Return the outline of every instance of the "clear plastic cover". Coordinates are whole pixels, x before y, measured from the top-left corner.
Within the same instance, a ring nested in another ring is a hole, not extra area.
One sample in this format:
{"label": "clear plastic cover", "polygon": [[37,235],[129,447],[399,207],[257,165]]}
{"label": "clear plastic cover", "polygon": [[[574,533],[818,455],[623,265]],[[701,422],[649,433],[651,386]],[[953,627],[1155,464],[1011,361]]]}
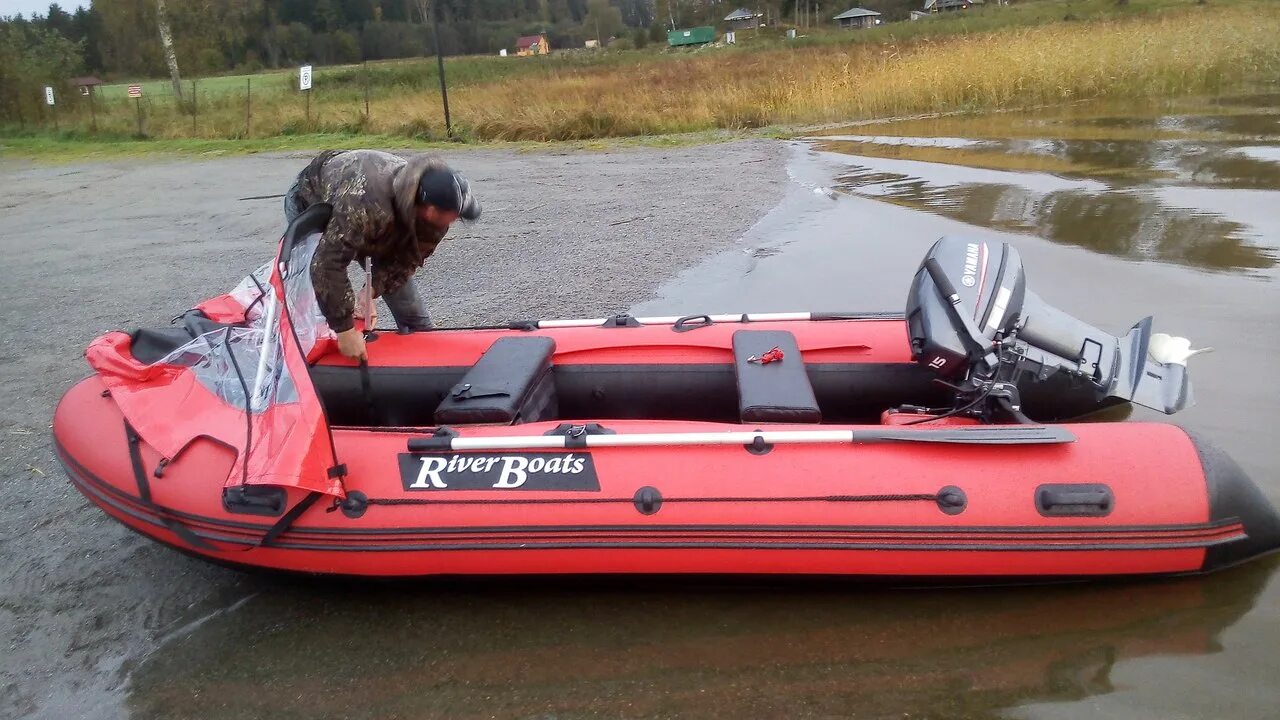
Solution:
{"label": "clear plastic cover", "polygon": [[290,254],[288,266],[289,272],[284,279],[289,316],[297,334],[303,357],[308,356],[318,340],[333,335],[320,309],[311,278],[311,264],[321,237],[320,233],[315,233],[295,245]]}
{"label": "clear plastic cover", "polygon": [[[241,282],[230,294],[247,309],[245,326],[222,328],[202,335],[173,351],[158,362],[190,368],[199,382],[227,404],[242,410],[248,405],[254,413],[261,412],[272,404],[298,402],[297,391],[284,361],[279,319],[281,311],[274,288],[270,285],[271,263],[266,263]],[[289,312],[304,358],[319,340],[331,333],[319,307],[311,282],[310,265],[321,235],[313,234],[295,245],[290,254],[288,266],[291,271],[283,278]]]}

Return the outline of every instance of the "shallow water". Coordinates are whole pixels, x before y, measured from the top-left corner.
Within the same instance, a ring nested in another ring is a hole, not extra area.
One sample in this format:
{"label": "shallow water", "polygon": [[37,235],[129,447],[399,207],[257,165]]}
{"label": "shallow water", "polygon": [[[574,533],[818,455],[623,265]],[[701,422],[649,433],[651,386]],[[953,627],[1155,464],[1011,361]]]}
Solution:
{"label": "shallow water", "polygon": [[[348,717],[769,717],[1272,718],[1280,704],[1280,583],[1272,560],[1203,578],[1059,587],[919,591],[804,587],[487,584],[355,587],[252,580],[230,610],[193,610],[190,623],[131,671],[127,703],[135,718]],[[955,233],[1016,244],[1027,267],[1029,285],[1052,304],[1114,333],[1153,313],[1157,328],[1217,349],[1192,362],[1198,404],[1176,420],[1219,441],[1279,503],[1280,476],[1273,437],[1280,412],[1275,374],[1280,368],[1280,134],[1274,95],[1237,97],[1165,108],[1076,107],[1058,112],[852,127],[794,145],[787,196],[729,253],[707,259],[664,287],[658,298],[631,309],[638,314],[796,310],[900,310],[919,258],[937,237]]]}

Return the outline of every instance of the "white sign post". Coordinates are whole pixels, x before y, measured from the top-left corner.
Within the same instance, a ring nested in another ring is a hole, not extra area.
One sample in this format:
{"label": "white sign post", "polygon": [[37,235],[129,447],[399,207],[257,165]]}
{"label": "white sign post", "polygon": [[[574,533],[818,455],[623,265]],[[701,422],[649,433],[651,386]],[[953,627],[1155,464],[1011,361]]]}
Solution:
{"label": "white sign post", "polygon": [[304,92],[306,97],[306,108],[305,113],[307,121],[309,125],[309,114],[310,98],[312,86],[312,65],[304,65],[300,67],[299,78],[300,90]]}
{"label": "white sign post", "polygon": [[135,99],[135,105],[137,117],[138,133],[139,138],[143,135],[143,117],[141,107],[141,100],[143,93],[142,86],[136,84],[127,86],[127,97]]}
{"label": "white sign post", "polygon": [[54,90],[52,86],[44,86],[46,104],[52,108],[51,113],[55,130],[56,132],[59,128],[58,115],[55,104]]}

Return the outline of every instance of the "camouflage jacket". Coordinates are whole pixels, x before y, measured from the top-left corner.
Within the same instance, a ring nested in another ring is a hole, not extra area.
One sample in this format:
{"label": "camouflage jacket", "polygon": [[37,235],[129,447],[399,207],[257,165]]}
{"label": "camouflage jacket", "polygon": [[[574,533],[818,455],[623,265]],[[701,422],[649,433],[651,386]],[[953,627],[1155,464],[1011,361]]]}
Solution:
{"label": "camouflage jacket", "polygon": [[419,180],[426,169],[445,166],[440,158],[423,154],[407,159],[374,150],[323,151],[299,175],[297,193],[303,207],[322,202],[333,205],[333,212],[309,269],[319,305],[330,327],[337,333],[353,328],[355,297],[348,275],[349,264],[367,257],[372,258],[374,295],[380,296],[399,290],[436,248],[446,232],[416,219],[415,200]]}

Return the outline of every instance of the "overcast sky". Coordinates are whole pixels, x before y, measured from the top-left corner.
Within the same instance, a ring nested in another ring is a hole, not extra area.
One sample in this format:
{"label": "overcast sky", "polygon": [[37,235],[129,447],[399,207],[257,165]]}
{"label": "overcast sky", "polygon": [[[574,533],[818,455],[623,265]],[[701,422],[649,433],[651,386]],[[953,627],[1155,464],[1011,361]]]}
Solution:
{"label": "overcast sky", "polygon": [[[45,14],[50,4],[49,0],[0,0],[0,16],[12,16],[18,14],[28,17],[34,12]],[[72,14],[79,7],[89,5],[89,0],[68,0],[56,3],[64,10]]]}

